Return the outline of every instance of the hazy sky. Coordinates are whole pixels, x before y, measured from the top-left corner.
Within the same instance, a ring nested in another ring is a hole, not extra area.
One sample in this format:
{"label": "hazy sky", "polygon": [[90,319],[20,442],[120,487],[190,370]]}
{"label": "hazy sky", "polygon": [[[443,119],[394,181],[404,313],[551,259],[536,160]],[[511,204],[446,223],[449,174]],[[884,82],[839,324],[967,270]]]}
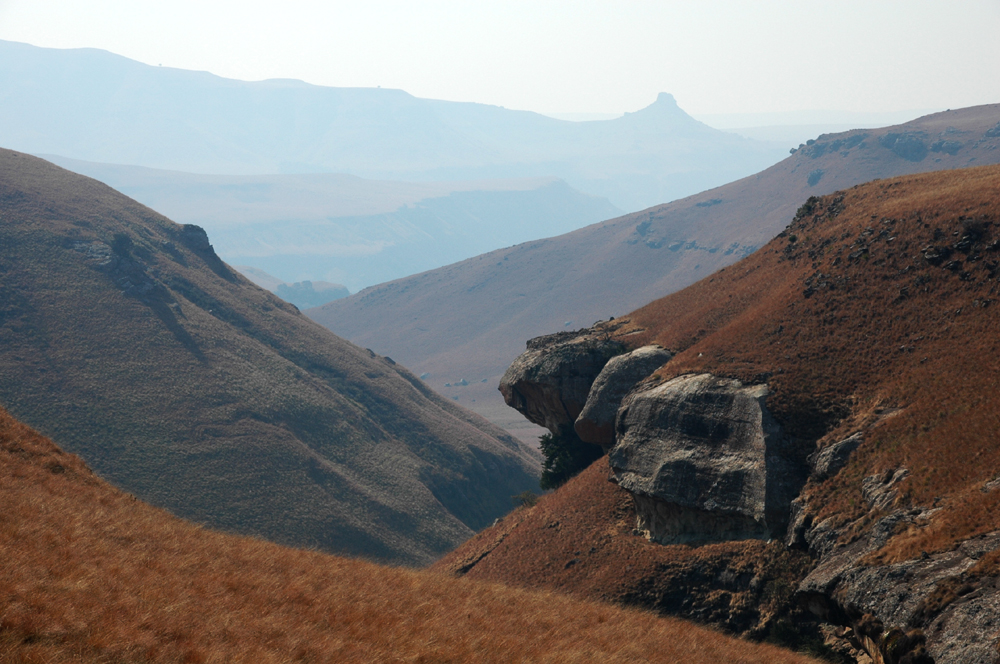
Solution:
{"label": "hazy sky", "polygon": [[49,47],[98,47],[150,64],[202,70],[237,79],[295,78],[322,85],[400,88],[420,97],[479,102],[542,112],[613,113],[636,110],[651,103],[659,91],[671,92],[688,113],[742,113],[823,109],[878,112],[967,106],[1000,101],[1000,0],[798,0],[572,1],[312,0],[87,0],[0,0],[0,38]]}

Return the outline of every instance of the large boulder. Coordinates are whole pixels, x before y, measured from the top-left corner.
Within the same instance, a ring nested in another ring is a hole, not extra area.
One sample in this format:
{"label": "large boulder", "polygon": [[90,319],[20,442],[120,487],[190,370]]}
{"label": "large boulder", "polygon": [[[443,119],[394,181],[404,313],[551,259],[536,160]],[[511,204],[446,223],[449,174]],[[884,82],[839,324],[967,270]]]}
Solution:
{"label": "large boulder", "polygon": [[783,535],[787,525],[790,505],[809,475],[805,456],[774,420],[764,404],[769,388],[765,385],[744,386],[740,381],[705,374],[680,376],[658,386],[632,394],[619,410],[616,427],[617,442],[608,455],[614,480],[633,495],[637,513],[637,529],[655,542],[670,543],[748,539],[769,539]]}
{"label": "large boulder", "polygon": [[643,346],[631,352],[611,358],[603,368],[591,387],[584,407],[574,424],[577,435],[585,442],[597,444],[607,449],[615,444],[615,419],[623,399],[639,382],[648,377],[672,357],[672,353],[658,345]]}
{"label": "large boulder", "polygon": [[608,361],[625,350],[621,343],[614,340],[598,326],[573,332],[563,332],[531,339],[527,343],[527,350],[515,360],[502,377],[499,388],[507,404],[516,409],[532,422],[549,429],[554,435],[572,431],[572,426],[584,407],[592,384]]}

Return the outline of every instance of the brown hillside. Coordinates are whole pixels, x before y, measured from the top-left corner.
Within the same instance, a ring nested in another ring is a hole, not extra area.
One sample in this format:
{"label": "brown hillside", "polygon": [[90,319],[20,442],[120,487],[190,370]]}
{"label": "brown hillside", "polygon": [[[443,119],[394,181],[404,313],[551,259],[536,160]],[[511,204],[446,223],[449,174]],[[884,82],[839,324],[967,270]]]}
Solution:
{"label": "brown hillside", "polygon": [[510,496],[537,485],[537,462],[533,453],[493,425],[435,394],[399,364],[341,340],[274,296],[252,284],[219,260],[199,227],[180,226],[102,184],[17,152],[0,151],[0,398],[15,416],[58,438],[109,481],[179,515],[220,528],[324,550],[410,564],[427,563],[510,509]]}
{"label": "brown hillside", "polygon": [[[924,524],[897,532],[868,562],[892,562],[951,549],[959,540],[1000,529],[1000,491],[992,490],[1000,466],[998,380],[1000,373],[1000,309],[997,305],[1000,270],[1000,166],[991,166],[878,181],[807,202],[787,230],[753,255],[687,288],[641,308],[619,323],[617,336],[633,348],[654,341],[678,352],[656,377],[659,381],[690,372],[710,372],[772,387],[767,405],[787,428],[808,442],[823,445],[864,429],[866,438],[845,469],[832,479],[805,485],[814,524],[829,516],[856,538],[878,515],[862,509],[861,482],[865,477],[906,467],[910,473],[894,506],[940,507]],[[751,634],[770,628],[768,598],[781,607],[813,562],[778,543],[732,542],[702,546],[659,546],[631,533],[636,517],[628,494],[607,482],[607,463],[603,459],[531,509],[513,513],[437,563],[439,569],[476,578],[552,588],[693,617]],[[996,575],[995,559],[987,555],[974,573]]]}
{"label": "brown hillside", "polygon": [[949,548],[961,539],[1000,528],[999,492],[982,490],[1000,469],[1000,394],[997,389],[1000,373],[1000,307],[996,307],[1000,261],[1000,167],[993,166],[875,182],[807,203],[787,230],[755,255],[683,291],[643,307],[630,316],[635,340],[654,340],[681,352],[663,369],[663,377],[701,370],[753,382],[765,379],[775,392],[768,402],[778,418],[807,438],[827,433],[821,444],[882,419],[842,474],[809,489],[822,509],[818,516],[857,517],[862,477],[903,467],[910,470],[900,502],[942,508],[923,530],[898,534],[880,557],[891,560]]}
{"label": "brown hillside", "polygon": [[[781,162],[753,176],[687,198],[591,226],[569,234],[492,252],[466,261],[371,288],[308,312],[309,316],[348,339],[398,359],[418,373],[428,372],[431,387],[513,431],[525,425],[519,415],[506,407],[495,389],[503,372],[524,347],[525,339],[571,327],[577,328],[611,316],[619,316],[707,276],[764,245],[787,225],[797,209],[810,195],[822,195],[877,178],[1000,162],[1000,104],[933,114],[899,126],[825,135]],[[538,436],[537,429],[529,427],[523,437]],[[471,385],[454,385],[464,377]]]}
{"label": "brown hillside", "polygon": [[78,457],[63,453],[52,443],[0,410],[0,554],[0,661],[7,662],[575,662],[765,662],[789,664],[812,661],[777,649],[736,641],[686,623],[547,593],[529,592],[371,564],[214,532],[190,525],[113,488],[94,476]]}

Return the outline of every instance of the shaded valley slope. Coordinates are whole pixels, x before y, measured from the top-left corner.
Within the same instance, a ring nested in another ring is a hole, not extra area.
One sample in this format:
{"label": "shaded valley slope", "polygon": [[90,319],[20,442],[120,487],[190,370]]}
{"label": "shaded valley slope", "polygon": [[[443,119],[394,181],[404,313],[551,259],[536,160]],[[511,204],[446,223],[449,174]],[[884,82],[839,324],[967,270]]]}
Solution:
{"label": "shaded valley slope", "polygon": [[501,375],[531,337],[618,316],[690,284],[756,250],[782,230],[809,195],[820,195],[877,178],[1000,162],[1000,104],[933,114],[899,126],[826,135],[761,173],[691,197],[593,225],[565,235],[503,249],[425,273],[373,287],[306,313],[343,337],[396,358],[419,374],[428,373],[432,387],[510,429],[518,427],[495,390]]}
{"label": "shaded valley slope", "polygon": [[[843,648],[898,662],[906,642],[938,663],[994,662],[1000,637],[994,620],[1000,607],[1000,390],[1000,165],[883,179],[805,202],[784,231],[754,254],[682,290],[587,332],[633,349],[656,343],[674,355],[634,387],[617,408],[610,454],[533,507],[513,513],[439,562],[438,568],[478,578],[564,590],[689,617],[753,636],[790,637],[813,615]],[[766,480],[800,487],[784,498],[785,531],[736,539],[712,525],[739,512],[730,502],[751,493],[750,482],[731,484],[739,460],[723,455],[703,466],[696,455],[729,436],[735,421],[690,416],[681,385],[707,373],[723,383],[752,387],[764,411],[765,440],[773,436],[785,447],[761,462],[806,465],[798,480],[789,473]],[[562,342],[573,335],[533,341],[534,349]],[[635,481],[643,467],[655,469],[646,484]],[[675,439],[680,448],[658,454]],[[658,434],[643,441],[643,427]]]}
{"label": "shaded valley slope", "polygon": [[218,258],[201,227],[175,223],[102,184],[27,155],[0,150],[0,399],[14,415],[60,440],[108,480],[150,502],[197,522],[300,546],[406,564],[427,563],[510,509],[510,495],[537,486],[537,456],[495,426],[442,398],[394,361],[346,342],[301,315],[297,309],[247,281]]}

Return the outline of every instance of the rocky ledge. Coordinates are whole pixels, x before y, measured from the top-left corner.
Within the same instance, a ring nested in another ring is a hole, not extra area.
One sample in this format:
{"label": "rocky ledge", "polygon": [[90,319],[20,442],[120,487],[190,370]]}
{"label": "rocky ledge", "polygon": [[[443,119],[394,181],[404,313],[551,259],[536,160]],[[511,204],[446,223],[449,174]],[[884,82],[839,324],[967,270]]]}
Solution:
{"label": "rocky ledge", "polygon": [[624,345],[611,339],[610,330],[596,327],[572,332],[564,332],[532,339],[527,344],[527,349],[507,370],[501,380],[499,388],[507,404],[521,412],[529,421],[549,429],[554,435],[572,430],[573,424],[585,406],[591,386],[609,360],[625,351]]}
{"label": "rocky ledge", "polygon": [[591,386],[583,409],[576,419],[574,426],[577,434],[585,442],[601,445],[607,452],[615,443],[615,422],[620,405],[629,392],[639,383],[648,377],[672,358],[672,353],[658,345],[650,345],[611,358],[603,368]]}

